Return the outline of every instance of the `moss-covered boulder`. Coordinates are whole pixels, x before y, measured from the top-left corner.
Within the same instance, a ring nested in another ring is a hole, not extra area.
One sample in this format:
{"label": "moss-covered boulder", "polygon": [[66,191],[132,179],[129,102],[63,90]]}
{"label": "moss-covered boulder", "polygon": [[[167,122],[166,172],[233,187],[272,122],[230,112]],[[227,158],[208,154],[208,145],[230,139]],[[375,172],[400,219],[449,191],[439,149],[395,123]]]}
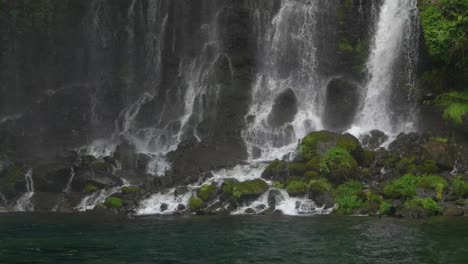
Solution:
{"label": "moss-covered boulder", "polygon": [[451,184],[451,190],[452,194],[454,194],[456,198],[464,198],[468,196],[468,181],[465,180],[462,175],[455,175],[457,176],[453,177]]}
{"label": "moss-covered boulder", "polygon": [[121,188],[122,193],[126,195],[130,194],[134,194],[138,193],[141,190],[140,187],[136,186],[125,186]]}
{"label": "moss-covered boulder", "polygon": [[300,196],[305,195],[307,190],[307,186],[304,182],[296,180],[289,182],[287,186],[287,191],[290,196]]}
{"label": "moss-covered boulder", "polygon": [[235,180],[229,180],[224,182],[222,188],[223,193],[226,194],[237,201],[241,201],[247,199],[254,199],[266,192],[269,188],[268,184],[264,181],[260,179],[256,179],[254,180],[248,180],[243,182],[239,182]]}
{"label": "moss-covered boulder", "polygon": [[384,193],[386,197],[391,198],[397,198],[404,197],[402,198],[412,197],[416,195],[416,186],[418,182],[418,177],[415,176],[410,174],[407,174],[390,182],[389,184],[384,187]]}
{"label": "moss-covered boulder", "polygon": [[350,155],[348,151],[342,148],[336,147],[326,152],[320,164],[320,172],[324,175],[328,177],[332,182],[339,183],[343,182],[352,178],[355,176],[358,169],[358,164],[354,158]]}
{"label": "moss-covered boulder", "polygon": [[83,190],[84,193],[92,193],[98,190],[98,187],[94,186],[96,185],[90,184],[86,184]]}
{"label": "moss-covered boulder", "polygon": [[304,163],[296,162],[292,162],[288,164],[288,167],[289,175],[300,176],[302,177],[307,170],[306,168],[306,164]]}
{"label": "moss-covered boulder", "polygon": [[261,177],[265,179],[271,180],[279,182],[284,183],[289,174],[288,168],[288,164],[286,161],[282,161],[277,159],[270,163],[262,173]]}
{"label": "moss-covered boulder", "polygon": [[456,159],[456,154],[447,142],[445,142],[439,138],[431,138],[430,141],[422,145],[422,147],[430,156],[434,160],[437,165],[445,169],[452,169],[455,163]]}
{"label": "moss-covered boulder", "polygon": [[107,198],[106,197],[104,204],[107,208],[112,209],[119,209],[123,207],[123,204],[122,199],[117,197],[112,196]]}
{"label": "moss-covered boulder", "polygon": [[333,198],[332,200],[331,193],[333,192],[333,188],[332,184],[326,179],[324,178],[321,178],[317,179],[311,179],[307,185],[307,197],[315,202],[318,207],[320,207],[324,206],[325,209],[333,207],[334,203]]}
{"label": "moss-covered boulder", "polygon": [[448,186],[448,182],[443,178],[439,176],[433,175],[429,175],[421,177],[420,177],[416,185],[416,187],[430,189],[435,191],[437,200],[442,200],[443,195]]}
{"label": "moss-covered boulder", "polygon": [[356,160],[361,161],[363,160],[363,150],[360,144],[358,139],[353,136],[349,134],[342,135],[335,133],[327,131],[320,131],[316,132],[312,132],[304,138],[303,138],[299,147],[298,159],[300,160],[309,161],[315,158],[319,158],[321,157],[332,148],[339,147],[348,151]]}
{"label": "moss-covered boulder", "polygon": [[424,198],[414,197],[414,198],[407,200],[397,213],[397,215],[410,218],[422,218],[430,216],[440,215],[442,213],[442,209],[433,199],[429,198]]}
{"label": "moss-covered boulder", "polygon": [[206,184],[208,185],[204,185],[199,189],[198,193],[198,197],[204,202],[207,202],[211,200],[215,197],[217,193],[217,187],[211,184]]}

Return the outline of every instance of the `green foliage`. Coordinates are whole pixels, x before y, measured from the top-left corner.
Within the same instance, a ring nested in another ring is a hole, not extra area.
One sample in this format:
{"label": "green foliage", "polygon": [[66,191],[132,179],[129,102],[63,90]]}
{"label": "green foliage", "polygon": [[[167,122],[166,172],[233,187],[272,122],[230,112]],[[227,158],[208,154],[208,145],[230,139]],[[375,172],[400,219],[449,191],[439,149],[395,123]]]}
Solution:
{"label": "green foliage", "polygon": [[269,188],[268,184],[264,181],[260,179],[256,179],[254,180],[250,180],[242,182],[234,181],[226,182],[223,186],[223,192],[229,194],[238,199],[248,196],[254,196],[259,195],[267,191]]}
{"label": "green foliage", "polygon": [[452,187],[451,189],[453,193],[461,197],[464,197],[468,195],[468,182],[464,181],[461,175],[456,175],[452,180]]}
{"label": "green foliage", "polygon": [[319,153],[317,153],[317,149],[320,143],[330,142],[334,140],[334,134],[330,132],[326,131],[319,131],[317,132],[313,132],[308,135],[304,138],[302,140],[300,145],[299,152],[302,158],[305,160],[309,161],[315,158],[319,158]]}
{"label": "green foliage", "polygon": [[140,187],[136,186],[123,186],[125,187],[121,187],[123,188],[121,189],[124,194],[131,194],[138,193],[140,191]]}
{"label": "green foliage", "polygon": [[284,189],[284,184],[281,183],[276,181],[273,181],[272,183],[272,187],[278,189]]}
{"label": "green foliage", "polygon": [[307,187],[306,184],[301,181],[290,181],[287,187],[287,191],[289,195],[293,196],[297,196],[304,195],[306,192]]}
{"label": "green foliage", "polygon": [[361,197],[362,192],[363,188],[362,184],[358,181],[352,180],[338,186],[334,192],[334,196],[335,200],[338,205],[338,209],[335,212],[342,215],[348,215],[353,214],[356,210],[361,208],[365,205],[365,201]]}
{"label": "green foliage", "polygon": [[379,214],[384,215],[390,215],[392,210],[392,204],[386,201],[383,201],[380,205],[378,212]]}
{"label": "green foliage", "polygon": [[444,143],[448,143],[448,138],[438,137],[431,137],[430,140],[436,142]]}
{"label": "green foliage", "polygon": [[95,185],[91,184],[86,184],[86,185],[83,190],[84,193],[92,193],[98,190],[98,189]]}
{"label": "green foliage", "polygon": [[288,168],[290,175],[295,175],[300,176],[304,175],[304,174],[306,170],[306,164],[304,163],[293,162],[288,164]]}
{"label": "green foliage", "polygon": [[441,213],[442,211],[441,207],[432,199],[430,198],[424,198],[414,197],[414,198],[407,200],[404,205],[404,208],[407,209],[413,210],[419,208],[423,208],[430,215],[437,215]]}
{"label": "green foliage", "polygon": [[318,192],[322,193],[326,191],[329,192],[331,192],[333,188],[331,183],[326,179],[325,178],[322,178],[318,179],[314,179],[310,180],[308,185],[307,186],[307,187],[309,190]]}
{"label": "green foliage", "polygon": [[287,170],[288,166],[287,162],[276,159],[273,161],[267,166],[262,174],[263,175],[270,177],[276,173],[282,172],[286,170]]}
{"label": "green foliage", "polygon": [[455,92],[445,93],[438,96],[436,100],[436,104],[444,108],[443,116],[445,120],[451,120],[458,124],[462,124],[463,121],[462,118],[464,115],[468,114],[468,90],[463,92]]}
{"label": "green foliage", "polygon": [[358,167],[357,163],[354,159],[349,153],[349,152],[342,148],[337,147],[329,150],[324,156],[320,165],[320,170],[322,174],[326,175],[332,179],[340,181],[351,178],[355,174]]}
{"label": "green foliage", "polygon": [[204,204],[202,200],[200,198],[196,197],[191,197],[188,204],[189,208],[193,211],[197,211],[203,208]]}
{"label": "green foliage", "polygon": [[320,166],[321,158],[319,157],[317,157],[310,160],[306,163],[306,170],[308,171],[312,171],[319,172],[320,170]]}
{"label": "green foliage", "polygon": [[342,52],[349,53],[353,52],[353,47],[349,42],[347,39],[341,39],[338,46],[338,50]]}
{"label": "green foliage", "polygon": [[384,193],[387,197],[391,198],[406,197],[411,197],[415,195],[416,195],[416,186],[418,182],[419,178],[415,176],[410,174],[408,174],[393,180],[391,183],[384,187]]}
{"label": "green foliage", "polygon": [[123,204],[121,199],[120,198],[111,196],[111,197],[106,198],[104,204],[107,208],[119,209],[122,208]]}
{"label": "green foliage", "polygon": [[304,174],[304,178],[306,182],[310,181],[311,180],[320,178],[320,176],[318,172],[316,171],[308,171]]}
{"label": "green foliage", "polygon": [[213,185],[209,184],[207,185],[203,185],[200,189],[198,193],[198,196],[202,201],[206,202],[213,198],[214,195],[215,197],[217,190],[217,188]]}
{"label": "green foliage", "polygon": [[416,187],[426,188],[428,189],[432,189],[436,191],[436,198],[441,201],[443,194],[443,192],[447,189],[448,185],[447,181],[443,178],[439,176],[431,175],[426,175],[428,176],[424,176],[420,177],[416,185]]}

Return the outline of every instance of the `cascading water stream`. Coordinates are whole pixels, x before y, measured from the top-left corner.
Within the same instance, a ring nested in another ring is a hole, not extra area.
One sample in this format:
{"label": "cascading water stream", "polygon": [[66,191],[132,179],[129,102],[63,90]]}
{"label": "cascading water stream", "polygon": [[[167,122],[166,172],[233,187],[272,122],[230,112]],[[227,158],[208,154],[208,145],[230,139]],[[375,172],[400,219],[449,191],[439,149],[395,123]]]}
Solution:
{"label": "cascading water stream", "polygon": [[34,211],[34,204],[32,200],[31,200],[34,195],[34,185],[32,175],[33,177],[33,170],[29,169],[25,175],[26,186],[27,192],[20,197],[17,201],[15,208],[14,206],[15,211]]}
{"label": "cascading water stream", "polygon": [[58,200],[54,207],[53,207],[51,211],[56,211],[62,206],[65,201],[66,196],[68,195],[71,189],[74,177],[75,177],[75,171],[73,167],[73,165],[70,169],[70,175],[69,179]]}
{"label": "cascading water stream", "polygon": [[[356,118],[353,127],[348,131],[357,136],[364,134],[374,129],[378,129],[392,135],[402,132],[408,132],[414,130],[414,122],[413,117],[414,109],[408,108],[410,113],[398,113],[398,119],[395,119],[391,103],[392,93],[399,87],[405,86],[408,87],[408,100],[413,91],[415,83],[415,70],[417,57],[419,31],[416,0],[385,0],[382,6],[372,48],[367,64],[369,74],[369,78],[362,95],[362,106]],[[397,75],[403,75],[403,83],[395,82]],[[409,100],[398,103],[403,105],[410,104]],[[404,66],[397,64],[403,60]]]}

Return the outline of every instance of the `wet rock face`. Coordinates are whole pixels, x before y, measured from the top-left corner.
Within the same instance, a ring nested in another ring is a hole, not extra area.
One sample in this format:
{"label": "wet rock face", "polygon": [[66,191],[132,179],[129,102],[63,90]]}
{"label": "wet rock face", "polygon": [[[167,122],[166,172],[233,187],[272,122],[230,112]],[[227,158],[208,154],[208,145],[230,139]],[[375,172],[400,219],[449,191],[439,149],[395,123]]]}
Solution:
{"label": "wet rock face", "polygon": [[273,128],[280,127],[284,124],[293,121],[295,116],[297,112],[297,100],[296,96],[294,92],[290,87],[280,93],[275,99],[273,106],[268,118],[268,122]]}
{"label": "wet rock face", "polygon": [[352,124],[359,102],[359,89],[357,85],[345,79],[339,78],[335,78],[330,81],[327,87],[326,103],[324,113],[322,120],[324,125],[327,130],[342,132],[346,130]]}
{"label": "wet rock face", "polygon": [[379,130],[373,130],[369,132],[369,134],[362,136],[361,139],[363,146],[368,148],[371,149],[376,149],[381,146],[384,142],[388,140],[388,136],[383,132]]}

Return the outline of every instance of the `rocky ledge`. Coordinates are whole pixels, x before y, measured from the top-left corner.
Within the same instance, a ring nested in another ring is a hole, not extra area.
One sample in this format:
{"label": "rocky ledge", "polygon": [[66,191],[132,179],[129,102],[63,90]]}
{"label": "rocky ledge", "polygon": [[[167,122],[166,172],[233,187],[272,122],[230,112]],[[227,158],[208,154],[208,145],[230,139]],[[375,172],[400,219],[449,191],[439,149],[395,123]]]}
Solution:
{"label": "rocky ledge", "polygon": [[[197,169],[193,165],[188,172],[175,168],[159,176],[150,175],[145,172],[151,157],[145,154],[137,154],[129,143],[122,143],[112,156],[98,158],[73,151],[62,152],[54,161],[19,161],[3,158],[0,168],[0,187],[2,211],[23,210],[71,212],[89,210],[133,215],[139,213],[182,214],[281,214],[288,213],[278,205],[287,198],[293,201],[298,212],[317,214],[330,213],[341,215],[381,215],[418,218],[438,215],[457,216],[468,215],[468,150],[463,143],[452,142],[448,139],[413,133],[399,135],[384,148],[380,147],[389,137],[382,132],[373,131],[359,140],[350,134],[343,135],[326,131],[319,131],[310,134],[302,139],[293,158],[272,161],[258,166],[265,167],[259,178],[240,181],[233,178],[216,179],[210,169]],[[31,178],[33,186],[25,175],[30,168],[33,172]],[[151,204],[157,207],[150,211],[143,210]]]}

